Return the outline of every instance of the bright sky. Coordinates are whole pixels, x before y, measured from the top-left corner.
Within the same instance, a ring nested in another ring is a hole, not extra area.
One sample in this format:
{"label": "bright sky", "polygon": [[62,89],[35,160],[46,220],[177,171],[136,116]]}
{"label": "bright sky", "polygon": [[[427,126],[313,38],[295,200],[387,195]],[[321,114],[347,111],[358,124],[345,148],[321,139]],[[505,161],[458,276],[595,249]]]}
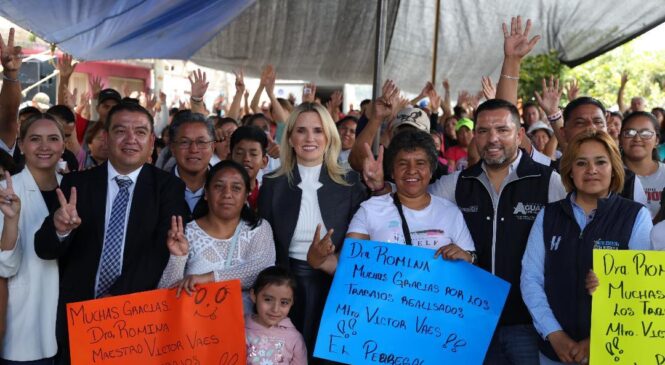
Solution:
{"label": "bright sky", "polygon": [[634,44],[637,49],[646,51],[647,50],[658,50],[665,49],[665,23],[655,28],[639,37],[634,40]]}

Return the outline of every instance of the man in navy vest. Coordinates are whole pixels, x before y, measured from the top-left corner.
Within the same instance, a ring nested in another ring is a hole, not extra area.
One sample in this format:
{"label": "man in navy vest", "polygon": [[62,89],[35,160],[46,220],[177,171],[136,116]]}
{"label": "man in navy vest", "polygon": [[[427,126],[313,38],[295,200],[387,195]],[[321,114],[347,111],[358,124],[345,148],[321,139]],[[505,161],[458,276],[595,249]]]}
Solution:
{"label": "man in navy vest", "polygon": [[491,99],[480,105],[476,111],[475,141],[482,161],[461,172],[445,176],[430,186],[430,193],[451,200],[457,204],[463,213],[476,247],[477,265],[511,283],[511,287],[507,300],[485,360],[485,364],[538,364],[538,336],[532,324],[532,320],[521,297],[520,288],[521,261],[532,225],[537,214],[544,205],[564,198],[566,194],[559,175],[551,168],[533,161],[529,155],[518,148],[525,135],[517,108],[507,100]]}
{"label": "man in navy vest", "polygon": [[[555,113],[556,120],[548,116],[554,128],[560,128],[561,132],[561,137],[567,141],[571,140],[579,134],[589,129],[607,131],[606,115],[606,111],[603,105],[599,100],[589,97],[584,96],[575,99],[567,105],[562,113]],[[625,169],[625,178],[624,187],[620,195],[625,198],[646,205],[648,200],[643,187],[640,181],[632,171]]]}

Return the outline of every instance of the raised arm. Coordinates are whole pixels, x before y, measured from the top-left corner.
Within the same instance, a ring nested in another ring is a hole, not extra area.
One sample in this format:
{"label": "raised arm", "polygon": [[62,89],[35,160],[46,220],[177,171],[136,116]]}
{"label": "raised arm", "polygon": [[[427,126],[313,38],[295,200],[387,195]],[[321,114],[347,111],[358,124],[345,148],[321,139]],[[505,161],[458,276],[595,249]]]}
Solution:
{"label": "raised arm", "polygon": [[453,111],[451,102],[450,91],[450,87],[448,79],[444,79],[442,83],[442,84],[444,91],[444,97],[442,101],[441,102],[441,107],[443,111],[443,116],[444,120],[448,117],[453,115]]}
{"label": "raised arm", "polygon": [[415,105],[421,100],[427,96],[430,90],[434,89],[434,87],[432,83],[428,81],[423,88],[420,93],[415,98],[410,100],[410,105]]}
{"label": "raised arm", "polygon": [[274,122],[279,123],[284,123],[288,117],[288,113],[284,110],[274,94],[274,90],[276,78],[276,73],[273,67],[271,67],[271,72],[266,75],[266,79],[265,90],[267,94],[270,99],[271,105],[271,112]]}
{"label": "raised arm", "polygon": [[258,88],[251,101],[250,106],[253,113],[261,113],[261,109],[259,104],[261,95],[265,87],[266,79],[269,73],[272,72],[272,65],[266,65],[262,71]]}
{"label": "raised arm", "polygon": [[561,131],[561,127],[563,127],[563,119],[559,107],[560,99],[562,94],[562,90],[559,86],[559,80],[551,76],[549,82],[545,79],[542,80],[542,93],[534,92],[535,97],[541,108],[545,111],[547,118],[553,129],[555,138],[550,138],[550,140],[546,146],[544,152],[548,157],[553,158],[558,144],[564,145],[564,141]]}
{"label": "raised arm", "polygon": [[624,99],[624,93],[625,87],[628,81],[628,76],[627,72],[624,71],[621,76],[620,87],[618,91],[617,98],[617,102],[619,109],[621,113],[625,113],[628,109],[628,106],[625,104]]}
{"label": "raised arm", "polygon": [[229,111],[228,116],[236,120],[240,120],[240,110],[242,98],[244,94],[246,89],[245,87],[243,71],[234,72],[236,78],[235,85],[236,89],[236,93],[233,98]]}
{"label": "raised arm", "polygon": [[3,67],[3,82],[0,91],[0,139],[4,142],[6,146],[11,148],[16,142],[18,134],[18,110],[22,96],[21,93],[21,86],[18,77],[22,61],[21,58],[21,47],[14,47],[14,28],[10,28],[9,36],[6,44],[0,34],[0,61]]}
{"label": "raised arm", "polygon": [[342,104],[343,100],[343,92],[338,90],[333,92],[330,99],[326,104],[326,108],[331,116],[334,122],[336,122],[339,120],[339,116],[340,108]]}
{"label": "raised arm", "polygon": [[57,67],[59,74],[59,79],[57,99],[58,103],[67,105],[68,100],[75,104],[76,100],[69,100],[68,97],[70,96],[68,88],[71,76],[74,71],[76,66],[73,62],[73,59],[71,55],[64,53],[58,60]]}
{"label": "raised arm", "polygon": [[531,20],[527,20],[524,32],[522,29],[522,21],[520,15],[516,18],[511,18],[510,32],[505,22],[502,25],[504,36],[504,59],[499,80],[497,85],[496,98],[505,100],[517,105],[517,96],[519,76],[521,60],[532,50],[540,39],[539,34],[529,40],[528,38],[531,27]]}
{"label": "raised arm", "polygon": [[357,137],[348,160],[352,168],[356,171],[363,171],[363,163],[366,156],[364,146],[366,143],[371,145],[376,135],[379,131],[381,124],[385,118],[389,117],[393,112],[394,107],[393,102],[399,95],[399,90],[392,80],[387,80],[384,84],[382,90],[382,95],[377,99],[368,107],[368,122],[366,126]]}
{"label": "raised arm", "polygon": [[189,77],[191,88],[191,95],[190,99],[191,103],[191,111],[195,113],[199,113],[205,116],[207,113],[203,100],[206,92],[210,82],[207,82],[206,73],[201,71],[202,70],[198,69]]}

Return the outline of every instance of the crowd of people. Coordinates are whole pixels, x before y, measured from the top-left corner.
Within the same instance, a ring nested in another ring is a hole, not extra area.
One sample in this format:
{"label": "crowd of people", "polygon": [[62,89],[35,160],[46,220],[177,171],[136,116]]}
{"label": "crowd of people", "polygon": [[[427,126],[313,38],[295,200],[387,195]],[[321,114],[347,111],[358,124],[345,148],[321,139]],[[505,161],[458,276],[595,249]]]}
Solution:
{"label": "crowd of people", "polygon": [[[510,291],[483,363],[489,364],[589,363],[592,294],[599,283],[592,266],[593,249],[665,250],[665,175],[664,152],[665,109],[658,107],[648,112],[643,98],[633,97],[630,107],[623,104],[624,76],[618,99],[620,112],[609,112],[599,100],[579,94],[575,82],[568,87],[568,104],[562,105],[562,87],[557,79],[544,80],[534,102],[517,103],[521,59],[538,43],[540,36],[529,37],[531,23],[518,17],[504,25],[503,63],[498,84],[483,76],[479,94],[462,92],[452,108],[449,83],[444,81],[442,98],[430,82],[414,100],[404,98],[395,82],[385,81],[380,97],[360,103],[360,109],[341,113],[343,95],[337,91],[323,104],[313,83],[305,85],[301,103],[275,97],[276,69],[265,66],[251,103],[242,72],[236,73],[236,93],[228,107],[215,102],[210,111],[203,100],[209,84],[201,70],[190,76],[191,94],[188,104],[170,108],[166,96],[134,98],[103,86],[100,78],[91,79],[91,93],[79,99],[67,88],[76,65],[69,54],[59,58],[58,104],[42,111],[39,104],[19,109],[21,56],[11,30],[6,43],[0,38],[3,81],[0,93],[0,213],[0,321],[3,332],[0,364],[69,364],[69,348],[65,307],[68,303],[163,288],[176,288],[178,295],[190,295],[203,283],[240,279],[246,323],[247,364],[304,364],[331,363],[313,356],[319,324],[345,237],[431,248],[436,259],[463,260],[511,283]],[[382,142],[377,150],[370,148],[376,137]],[[264,91],[271,103],[259,105]]]}

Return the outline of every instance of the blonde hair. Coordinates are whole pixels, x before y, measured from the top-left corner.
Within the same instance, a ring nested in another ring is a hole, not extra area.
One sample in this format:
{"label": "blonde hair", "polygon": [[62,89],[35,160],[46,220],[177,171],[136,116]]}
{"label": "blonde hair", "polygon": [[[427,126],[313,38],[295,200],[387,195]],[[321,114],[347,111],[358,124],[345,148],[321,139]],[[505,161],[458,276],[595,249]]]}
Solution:
{"label": "blonde hair", "polygon": [[609,191],[616,193],[620,193],[623,189],[625,177],[625,173],[621,156],[617,144],[607,132],[596,130],[589,130],[579,134],[569,143],[564,152],[560,164],[560,173],[563,185],[569,193],[576,189],[571,175],[574,163],[578,156],[581,145],[587,142],[594,141],[603,145],[608,154],[612,169],[612,174]]}
{"label": "blonde hair", "polygon": [[327,139],[323,157],[323,167],[327,169],[328,174],[333,181],[341,185],[349,185],[344,178],[347,171],[337,163],[341,148],[341,141],[335,123],[327,110],[319,104],[313,103],[303,103],[296,107],[287,119],[285,129],[280,144],[280,154],[281,166],[271,177],[276,177],[286,175],[288,179],[289,183],[293,183],[293,170],[297,162],[297,158],[293,149],[289,143],[289,139],[294,129],[296,121],[300,114],[307,112],[316,112],[320,117],[322,124],[323,132]]}

